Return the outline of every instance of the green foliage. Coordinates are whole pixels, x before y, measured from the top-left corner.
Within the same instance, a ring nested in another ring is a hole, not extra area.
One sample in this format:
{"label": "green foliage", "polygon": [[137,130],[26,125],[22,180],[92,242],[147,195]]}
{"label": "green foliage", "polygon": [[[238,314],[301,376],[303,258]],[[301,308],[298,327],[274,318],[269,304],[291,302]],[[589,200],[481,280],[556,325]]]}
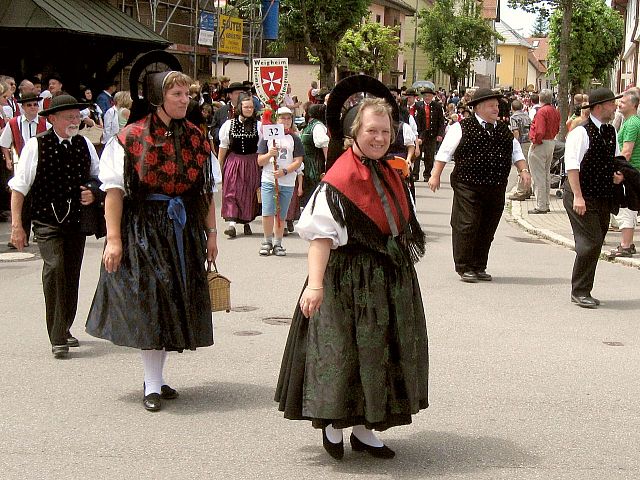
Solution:
{"label": "green foliage", "polygon": [[[588,88],[593,79],[603,80],[614,65],[623,45],[624,37],[624,21],[618,12],[608,7],[604,0],[582,0],[579,4],[574,5],[569,46],[568,78],[572,91],[577,91],[582,88]],[[559,56],[562,15],[558,9],[551,17],[550,28],[550,40],[549,63],[550,70],[555,73],[559,72],[560,65]]]}
{"label": "green foliage", "polygon": [[347,30],[337,46],[338,57],[345,62],[350,70],[367,74],[376,78],[380,72],[387,72],[390,68],[390,63],[398,54],[402,47],[399,44],[399,28],[387,27],[374,22],[369,22],[352,29]]}
{"label": "green foliage", "polygon": [[549,28],[548,21],[548,17],[547,17],[539,12],[533,26],[533,30],[531,34],[532,37],[547,37]]}
{"label": "green foliage", "polygon": [[482,18],[479,4],[473,0],[456,1],[452,0],[436,0],[434,4],[429,8],[421,10],[419,14],[420,19],[417,43],[430,57],[434,68],[442,71],[450,76],[452,88],[457,88],[458,80],[466,76],[473,62],[480,58],[494,58],[494,41],[503,39],[500,35],[492,29],[488,21]]}

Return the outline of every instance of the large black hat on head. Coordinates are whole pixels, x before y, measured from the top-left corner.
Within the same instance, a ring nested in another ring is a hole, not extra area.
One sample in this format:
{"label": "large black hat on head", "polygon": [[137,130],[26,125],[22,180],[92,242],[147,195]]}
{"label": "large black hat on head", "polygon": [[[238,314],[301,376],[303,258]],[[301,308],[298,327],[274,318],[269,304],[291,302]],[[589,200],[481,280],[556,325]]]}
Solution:
{"label": "large black hat on head", "polygon": [[370,76],[364,75],[355,75],[346,78],[336,84],[331,91],[327,105],[326,114],[326,124],[330,134],[330,140],[327,157],[327,167],[328,169],[343,152],[344,137],[348,135],[359,106],[357,105],[345,110],[344,104],[353,94],[363,93],[371,97],[377,97],[386,99],[392,109],[392,116],[395,123],[399,121],[399,109],[396,101],[389,89],[380,81]]}
{"label": "large black hat on head", "polygon": [[589,104],[581,107],[582,109],[591,108],[596,105],[621,98],[624,94],[615,95],[610,89],[605,87],[601,87],[590,92],[588,97],[589,99]]}
{"label": "large black hat on head", "polygon": [[499,99],[503,97],[503,94],[499,92],[496,92],[488,88],[478,88],[474,93],[472,99],[466,104],[469,106],[474,106],[484,101],[492,99]]}
{"label": "large black hat on head", "polygon": [[51,104],[49,108],[41,111],[39,113],[40,116],[45,116],[67,110],[75,109],[82,110],[88,107],[90,105],[87,103],[82,103],[72,96],[66,94],[62,94],[52,98]]}
{"label": "large black hat on head", "polygon": [[[131,69],[129,77],[129,86],[131,95],[133,102],[129,119],[128,124],[133,123],[155,110],[156,107],[162,103],[163,97],[162,89],[167,75],[173,71],[183,71],[179,61],[175,56],[168,52],[160,50],[155,50],[146,53],[138,58]],[[142,97],[138,94],[141,88]]]}

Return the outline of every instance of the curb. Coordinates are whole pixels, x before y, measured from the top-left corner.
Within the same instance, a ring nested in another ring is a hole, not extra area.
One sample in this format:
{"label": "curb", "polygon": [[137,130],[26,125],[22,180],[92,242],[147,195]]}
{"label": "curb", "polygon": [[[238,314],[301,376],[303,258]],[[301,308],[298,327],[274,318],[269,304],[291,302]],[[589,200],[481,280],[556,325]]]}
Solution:
{"label": "curb", "polygon": [[[575,251],[575,245],[573,239],[569,239],[550,230],[533,226],[533,225],[522,217],[522,213],[521,206],[523,202],[518,201],[506,200],[506,212],[520,227],[528,233],[547,240],[567,248]],[[600,260],[623,265],[629,267],[640,269],[640,259],[626,258],[617,258],[611,259],[608,257],[609,251],[604,249],[600,253]]]}

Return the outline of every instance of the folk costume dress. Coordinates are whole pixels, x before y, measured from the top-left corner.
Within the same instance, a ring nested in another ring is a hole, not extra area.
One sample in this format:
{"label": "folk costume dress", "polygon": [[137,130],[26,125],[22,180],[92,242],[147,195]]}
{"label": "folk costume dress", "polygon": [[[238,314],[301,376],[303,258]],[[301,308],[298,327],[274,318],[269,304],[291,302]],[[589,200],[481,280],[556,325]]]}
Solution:
{"label": "folk costume dress", "polygon": [[245,121],[235,118],[224,123],[220,130],[220,146],[229,150],[223,165],[223,190],[221,214],[225,221],[233,221],[243,224],[248,224],[256,218],[260,212],[257,196],[257,191],[260,187],[261,170],[257,163],[257,148],[259,136],[258,122],[247,119]]}
{"label": "folk costume dress", "polygon": [[298,304],[294,314],[282,362],[275,398],[286,419],[311,420],[314,427],[321,428],[329,424],[336,428],[361,425],[378,430],[411,423],[411,415],[428,406],[428,352],[426,324],[421,292],[413,263],[424,254],[425,238],[414,214],[407,189],[395,171],[383,162],[365,159],[364,164],[349,148],[328,172],[303,213],[297,227],[300,236],[310,241],[317,238],[331,238],[332,248],[323,280],[324,299],[317,313],[305,319]]}
{"label": "folk costume dress", "polygon": [[108,340],[115,344],[143,349],[178,351],[213,345],[213,334],[210,303],[205,265],[206,259],[205,219],[211,199],[211,149],[198,127],[187,121],[173,121],[168,129],[155,113],[123,128],[107,145],[101,159],[100,174],[104,189],[121,188],[125,193],[121,226],[123,257],[119,269],[114,273],[108,273],[102,264],[99,281],[87,321],[86,330],[90,335]]}

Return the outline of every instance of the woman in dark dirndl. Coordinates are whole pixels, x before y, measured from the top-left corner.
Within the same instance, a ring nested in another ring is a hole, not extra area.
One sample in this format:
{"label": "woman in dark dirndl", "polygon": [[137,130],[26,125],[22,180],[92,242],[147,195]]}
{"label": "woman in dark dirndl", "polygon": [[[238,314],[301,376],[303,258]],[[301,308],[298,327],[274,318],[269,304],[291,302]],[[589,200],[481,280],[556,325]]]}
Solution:
{"label": "woman in dark dirndl", "polygon": [[[372,432],[411,423],[413,414],[428,406],[428,351],[425,315],[414,263],[424,254],[425,238],[416,217],[407,187],[396,171],[383,160],[394,134],[390,102],[382,98],[366,98],[345,115],[344,126],[354,143],[332,165],[304,210],[296,228],[301,237],[309,241],[308,278],[295,311],[283,357],[275,399],[288,420],[310,420],[315,428],[322,429],[323,447],[333,457],[340,460],[344,454],[342,429],[352,427],[350,438],[352,450],[363,451],[380,458],[391,458],[396,454]],[[384,85],[370,77],[358,76],[339,83],[332,92],[327,113],[340,111],[345,100],[355,91],[366,91],[388,98],[390,94]],[[328,123],[334,143],[342,133]]]}
{"label": "woman in dark dirndl", "polygon": [[181,72],[170,71],[152,74],[147,98],[153,112],[126,126],[107,144],[101,158],[100,177],[106,196],[105,211],[107,234],[100,277],[85,329],[91,335],[111,341],[115,344],[141,349],[144,372],[143,406],[150,411],[160,411],[161,400],[177,398],[178,392],[165,383],[163,373],[167,352],[189,350],[213,345],[213,331],[210,301],[205,263],[217,257],[217,247],[211,149],[199,127],[184,119],[189,101],[190,78]]}

